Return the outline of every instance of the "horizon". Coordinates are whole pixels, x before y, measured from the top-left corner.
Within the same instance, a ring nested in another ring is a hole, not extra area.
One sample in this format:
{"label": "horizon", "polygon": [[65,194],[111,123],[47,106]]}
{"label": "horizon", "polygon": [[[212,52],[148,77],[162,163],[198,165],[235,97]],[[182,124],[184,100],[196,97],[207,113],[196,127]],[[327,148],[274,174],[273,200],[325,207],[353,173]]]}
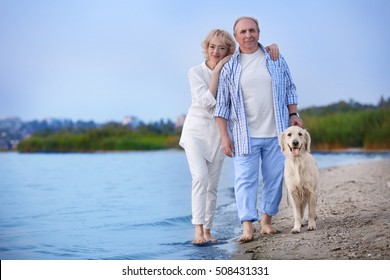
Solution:
{"label": "horizon", "polygon": [[[89,122],[91,121],[97,124],[103,124],[112,122],[116,123],[117,122],[123,122],[126,118],[130,117],[147,124],[153,123],[161,121],[170,121],[174,123],[180,118],[187,115],[183,114],[177,116],[176,119],[162,118],[154,120],[149,121],[145,121],[139,117],[134,115],[129,114],[124,116],[119,120],[110,120],[102,122],[97,121],[93,119],[74,119],[67,117],[61,117],[51,116],[40,118],[35,118],[26,120],[18,116],[11,116],[3,118],[0,118],[0,121],[16,119],[22,120],[20,121],[25,122],[38,121],[57,120],[66,121],[79,122],[77,121],[85,122]],[[356,103],[362,106],[370,106],[379,107],[381,100],[390,101],[390,96],[388,99],[384,99],[384,97],[381,97],[376,104],[368,103],[362,103],[352,99],[348,100],[341,100],[325,105],[321,105],[317,106],[315,105],[302,108],[298,111],[303,111],[308,109],[328,107],[330,106],[339,104],[343,102],[347,104]]]}

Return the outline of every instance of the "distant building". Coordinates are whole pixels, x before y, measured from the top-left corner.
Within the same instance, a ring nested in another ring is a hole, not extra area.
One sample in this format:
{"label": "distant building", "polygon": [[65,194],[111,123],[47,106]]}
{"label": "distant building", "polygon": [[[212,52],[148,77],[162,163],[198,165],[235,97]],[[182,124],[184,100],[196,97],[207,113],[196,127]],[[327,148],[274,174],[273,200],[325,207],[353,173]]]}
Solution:
{"label": "distant building", "polygon": [[0,120],[0,131],[17,131],[21,129],[23,123],[21,119],[17,117],[10,117],[12,118],[8,118]]}
{"label": "distant building", "polygon": [[11,117],[13,118],[8,118],[0,120],[0,150],[8,150],[15,149],[16,145],[18,144],[20,140],[24,138],[25,132],[23,129],[23,123],[21,119],[17,117]]}
{"label": "distant building", "polygon": [[141,123],[140,119],[134,116],[125,116],[122,120],[121,124],[128,127],[135,128],[139,127]]}

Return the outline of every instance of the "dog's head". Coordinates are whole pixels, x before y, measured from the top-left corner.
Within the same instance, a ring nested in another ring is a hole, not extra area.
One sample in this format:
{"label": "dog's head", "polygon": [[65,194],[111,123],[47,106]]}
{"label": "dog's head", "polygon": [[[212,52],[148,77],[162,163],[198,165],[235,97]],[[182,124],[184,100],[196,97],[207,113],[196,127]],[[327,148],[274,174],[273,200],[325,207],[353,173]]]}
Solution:
{"label": "dog's head", "polygon": [[281,145],[283,153],[287,156],[291,155],[296,157],[306,152],[310,152],[311,137],[307,130],[297,126],[291,126],[284,131],[281,135],[280,142],[281,140]]}

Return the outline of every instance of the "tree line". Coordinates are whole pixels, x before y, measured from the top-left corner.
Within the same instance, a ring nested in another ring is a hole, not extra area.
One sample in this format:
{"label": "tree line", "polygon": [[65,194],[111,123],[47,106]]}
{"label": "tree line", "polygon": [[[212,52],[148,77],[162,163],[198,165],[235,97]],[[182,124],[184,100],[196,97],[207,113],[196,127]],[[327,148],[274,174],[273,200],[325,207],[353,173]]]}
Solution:
{"label": "tree line", "polygon": [[312,149],[320,151],[328,151],[351,148],[359,148],[367,150],[390,150],[390,106],[388,103],[377,107],[358,107],[353,103],[340,102],[337,106],[332,106],[335,108],[322,108],[318,110],[311,108],[303,110],[301,114],[305,122],[304,126],[308,129],[312,139]]}
{"label": "tree line", "polygon": [[[313,151],[331,151],[340,149],[355,148],[370,150],[390,150],[390,98],[386,100],[382,98],[377,106],[359,104],[353,101],[347,102],[343,101],[323,107],[312,107],[304,109],[300,113],[305,123],[304,127],[311,133]],[[20,142],[17,148],[19,152],[83,152],[106,151],[149,150],[179,148],[178,144],[181,132],[181,128],[175,128],[173,123],[169,122],[165,125],[145,125],[135,128],[125,127],[119,124],[112,123],[101,127],[80,131],[68,130],[38,132],[31,137]]]}
{"label": "tree line", "polygon": [[63,130],[52,132],[49,131],[36,133],[31,137],[20,142],[17,148],[18,152],[84,152],[107,151],[149,150],[165,149],[170,148],[176,148],[179,137],[177,132],[171,128],[158,128],[155,126],[142,126],[138,129],[133,129],[117,124],[108,124],[99,128],[95,128],[83,131]]}

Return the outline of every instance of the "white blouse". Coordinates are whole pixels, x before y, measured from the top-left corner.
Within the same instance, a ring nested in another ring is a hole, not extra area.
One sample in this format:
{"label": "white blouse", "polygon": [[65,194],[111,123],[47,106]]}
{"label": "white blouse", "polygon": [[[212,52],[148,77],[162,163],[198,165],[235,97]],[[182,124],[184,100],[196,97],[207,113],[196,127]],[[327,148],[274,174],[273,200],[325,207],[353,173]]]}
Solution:
{"label": "white blouse", "polygon": [[201,154],[207,161],[212,162],[214,158],[219,159],[225,158],[221,148],[221,140],[216,121],[213,115],[216,102],[216,100],[209,90],[209,86],[211,78],[212,72],[207,66],[205,62],[203,63],[190,69],[188,73],[189,80],[191,91],[192,102],[190,106],[184,123],[180,141],[179,143],[185,150],[192,149]]}

